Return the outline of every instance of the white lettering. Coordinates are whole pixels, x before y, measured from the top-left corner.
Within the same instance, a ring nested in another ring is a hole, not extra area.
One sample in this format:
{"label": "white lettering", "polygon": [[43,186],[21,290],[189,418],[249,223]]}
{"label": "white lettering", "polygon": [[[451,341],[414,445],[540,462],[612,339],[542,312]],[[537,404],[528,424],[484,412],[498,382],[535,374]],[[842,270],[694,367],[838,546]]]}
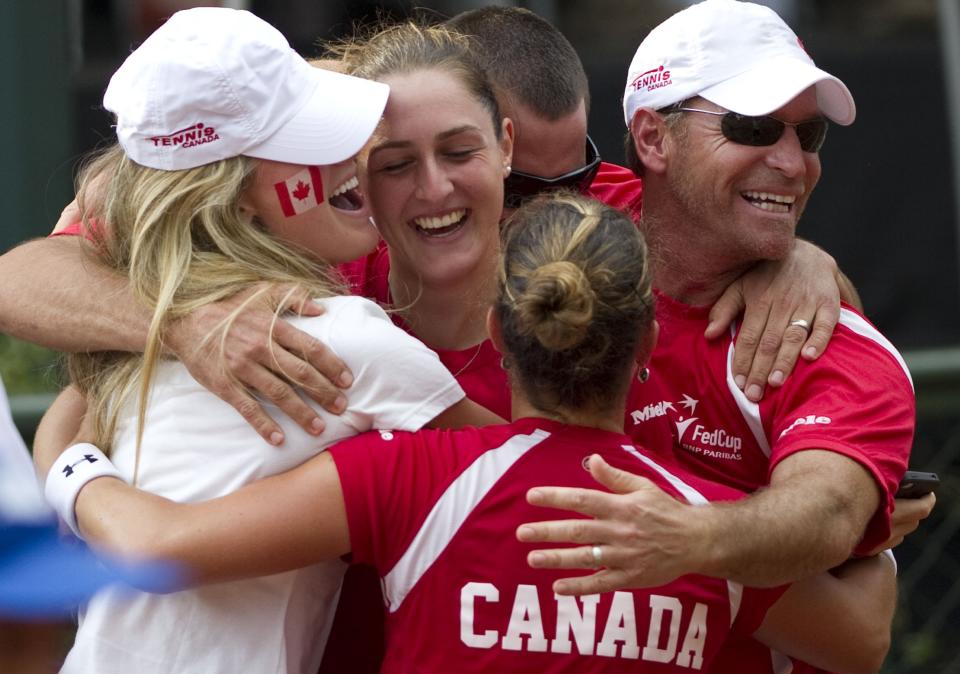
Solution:
{"label": "white lettering", "polygon": [[698,424],[694,429],[693,440],[699,440],[706,445],[734,450],[734,452],[739,452],[742,446],[742,442],[741,438],[731,435],[724,429],[718,429],[711,431],[706,431],[704,426]]}
{"label": "white lettering", "polygon": [[570,637],[571,631],[576,642],[578,652],[583,655],[592,655],[595,642],[596,616],[596,608],[600,598],[600,594],[584,595],[579,598],[583,605],[583,612],[580,611],[577,601],[577,597],[554,595],[557,605],[557,624],[555,636],[551,643],[550,651],[556,653],[571,653],[572,647]]}
{"label": "white lettering", "polygon": [[460,639],[467,647],[490,649],[498,642],[498,632],[489,629],[481,634],[476,633],[474,622],[474,603],[476,598],[482,598],[489,602],[499,602],[499,590],[491,583],[468,582],[461,590],[460,605]]}
{"label": "white lettering", "polygon": [[[649,605],[652,610],[647,642],[643,650],[643,659],[649,661],[667,663],[672,661],[676,654],[682,605],[677,598],[651,594],[649,598]],[[660,648],[662,627],[664,612],[670,612],[670,624],[666,647]]]}
{"label": "white lettering", "polygon": [[661,417],[666,415],[668,410],[673,408],[672,402],[667,401],[662,401],[655,404],[648,404],[641,410],[635,410],[631,413],[631,417],[635,425],[656,417]]}
{"label": "white lettering", "polygon": [[707,628],[706,626],[707,606],[698,602],[695,606],[683,642],[676,660],[677,666],[691,667],[691,659],[693,668],[698,670],[702,668]]}
{"label": "white lettering", "polygon": [[781,433],[778,439],[782,437],[796,427],[806,425],[827,425],[832,422],[831,418],[825,416],[811,415],[806,415],[808,416],[798,418],[787,428]]}
{"label": "white lettering", "polygon": [[613,594],[613,599],[601,640],[596,649],[597,656],[617,657],[617,642],[623,642],[620,658],[637,659],[639,655],[639,648],[637,640],[635,610],[632,593],[617,591]]}
{"label": "white lettering", "polygon": [[544,635],[539,598],[536,586],[523,584],[518,586],[506,636],[502,640],[502,647],[506,650],[523,650],[523,634],[528,637],[526,650],[537,652],[546,652],[548,643]]}
{"label": "white lettering", "polygon": [[[489,649],[499,647],[505,650],[571,654],[575,647],[578,654],[666,663],[697,670],[702,670],[708,627],[708,604],[690,601],[686,606],[679,598],[652,594],[648,598],[647,640],[642,650],[639,643],[636,599],[643,599],[625,591],[576,597],[553,595],[557,613],[555,632],[545,636],[543,617],[545,609],[535,585],[517,585],[505,634],[477,624],[476,612],[481,601],[498,606],[484,607],[484,615],[490,616],[495,608],[499,620],[506,620],[506,606],[500,602],[501,590],[489,582],[468,582],[460,590],[460,639],[469,648]],[[598,610],[608,603],[609,609],[600,640],[596,642]],[[681,628],[686,625],[679,651]]]}

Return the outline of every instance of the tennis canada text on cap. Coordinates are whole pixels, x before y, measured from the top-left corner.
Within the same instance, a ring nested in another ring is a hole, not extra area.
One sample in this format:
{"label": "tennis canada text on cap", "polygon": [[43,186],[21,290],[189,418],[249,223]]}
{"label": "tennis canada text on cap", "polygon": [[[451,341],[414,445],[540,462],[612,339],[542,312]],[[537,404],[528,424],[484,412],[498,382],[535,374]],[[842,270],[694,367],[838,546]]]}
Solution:
{"label": "tennis canada text on cap", "polygon": [[147,167],[168,170],[185,169],[240,155],[302,165],[329,165],[348,159],[360,150],[381,119],[389,91],[388,85],[312,67],[293,50],[280,32],[248,11],[203,7],[176,12],[131,54],[112,77],[104,97],[104,106],[117,116],[116,131],[121,146],[132,160]]}
{"label": "tennis canada text on cap", "polygon": [[698,95],[728,110],[750,116],[767,115],[782,107],[806,89],[815,85],[819,109],[826,117],[841,125],[852,124],[856,114],[853,98],[846,86],[837,78],[816,67],[797,36],[775,12],[765,6],[734,0],[706,0],[673,15],[651,31],[638,48],[629,68],[623,102],[626,123],[629,127],[635,112],[642,107],[658,110]]}

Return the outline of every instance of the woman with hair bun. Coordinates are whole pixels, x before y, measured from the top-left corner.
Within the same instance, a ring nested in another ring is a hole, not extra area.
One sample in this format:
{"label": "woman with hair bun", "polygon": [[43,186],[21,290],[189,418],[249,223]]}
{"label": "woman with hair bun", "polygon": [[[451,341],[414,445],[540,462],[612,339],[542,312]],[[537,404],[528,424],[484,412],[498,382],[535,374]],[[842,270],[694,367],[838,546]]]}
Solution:
{"label": "woman with hair bun", "polygon": [[[641,474],[675,498],[694,503],[738,498],[740,494],[660,464],[622,432],[624,407],[630,380],[653,348],[657,333],[644,240],[628,217],[589,198],[565,194],[536,199],[519,210],[506,231],[495,299],[486,319],[490,335],[503,354],[512,389],[513,422],[507,425],[456,430],[380,431],[349,438],[291,471],[256,482],[222,498],[200,503],[175,503],[109,478],[88,482],[75,502],[79,525],[87,539],[130,554],[178,560],[190,568],[197,583],[211,583],[290,569],[351,553],[354,562],[372,564],[381,576],[388,610],[385,672],[543,671],[548,672],[704,672],[727,639],[753,633],[783,588],[758,590],[721,579],[690,575],[659,587],[573,598],[555,595],[551,584],[569,571],[536,570],[526,564],[534,546],[518,541],[512,531],[539,513],[527,501],[527,490],[545,483],[581,487],[595,485],[584,464],[596,453],[611,465]],[[603,549],[588,546],[578,551],[603,566]],[[38,449],[47,466],[54,438],[41,438]]]}

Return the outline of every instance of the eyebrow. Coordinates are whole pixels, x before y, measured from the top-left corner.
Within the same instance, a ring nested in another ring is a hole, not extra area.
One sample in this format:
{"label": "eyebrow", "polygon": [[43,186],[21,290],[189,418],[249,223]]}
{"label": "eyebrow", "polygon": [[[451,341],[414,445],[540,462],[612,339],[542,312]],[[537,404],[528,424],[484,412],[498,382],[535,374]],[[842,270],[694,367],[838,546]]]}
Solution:
{"label": "eyebrow", "polygon": [[[457,127],[441,132],[435,136],[435,140],[442,141],[465,132],[469,132],[474,131],[478,132],[482,131],[477,126],[468,124]],[[372,155],[379,151],[384,150],[404,148],[412,145],[412,141],[399,140],[397,141],[390,141],[377,145],[371,149],[370,154]]]}

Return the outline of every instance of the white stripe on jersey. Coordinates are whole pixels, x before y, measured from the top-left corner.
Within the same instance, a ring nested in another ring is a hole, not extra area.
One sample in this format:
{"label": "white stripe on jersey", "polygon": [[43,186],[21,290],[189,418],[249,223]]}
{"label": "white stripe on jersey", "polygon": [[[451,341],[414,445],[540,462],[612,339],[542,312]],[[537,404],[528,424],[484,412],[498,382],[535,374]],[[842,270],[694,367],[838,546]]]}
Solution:
{"label": "white stripe on jersey", "polygon": [[488,450],[481,455],[460,475],[452,482],[434,505],[417,534],[401,558],[384,578],[384,593],[389,612],[395,612],[415,585],[448,545],[462,524],[497,481],[528,451],[549,437],[549,432],[538,429],[528,435],[515,435],[499,447]]}
{"label": "white stripe on jersey", "polygon": [[[640,452],[635,447],[628,445],[621,445],[623,449],[655,471],[671,484],[690,504],[699,506],[707,504],[708,500],[698,491]],[[730,605],[731,626],[738,613],[742,601],[743,585],[727,579],[728,596]]]}
{"label": "white stripe on jersey", "polygon": [[902,368],[913,389],[913,383],[912,378],[908,368],[904,360],[899,352],[890,341],[858,314],[848,309],[841,309],[840,323],[854,332],[878,344],[892,355]]}
{"label": "white stripe on jersey", "polygon": [[[764,432],[760,415],[759,404],[752,402],[746,398],[745,394],[735,383],[732,371],[734,348],[733,340],[736,336],[737,324],[731,324],[730,328],[732,340],[728,350],[726,373],[727,386],[743,417],[763,453],[769,458],[771,454],[770,444]],[[890,353],[893,358],[899,363],[913,390],[913,384],[912,377],[906,364],[898,350],[877,330],[858,314],[846,308],[841,308],[839,323],[859,335],[874,342]]]}
{"label": "white stripe on jersey", "polygon": [[728,349],[726,372],[726,381],[728,388],[742,415],[762,452],[769,458],[771,454],[771,449],[763,428],[760,413],[759,404],[751,401],[746,397],[744,392],[736,384],[732,371],[734,351],[734,339],[736,335],[736,323],[730,325],[732,339]]}

